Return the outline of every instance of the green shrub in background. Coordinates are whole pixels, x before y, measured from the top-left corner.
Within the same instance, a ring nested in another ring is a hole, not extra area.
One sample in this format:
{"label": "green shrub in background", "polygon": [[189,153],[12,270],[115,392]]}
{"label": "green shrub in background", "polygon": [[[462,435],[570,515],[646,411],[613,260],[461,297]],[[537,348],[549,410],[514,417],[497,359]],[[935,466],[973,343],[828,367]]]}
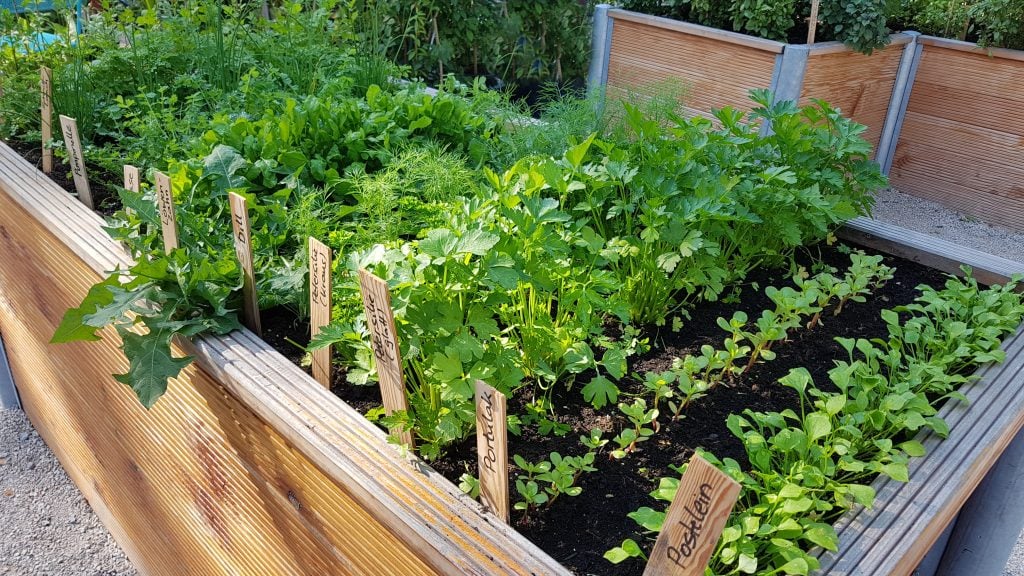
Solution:
{"label": "green shrub in background", "polygon": [[410,66],[414,75],[434,80],[450,72],[464,78],[488,74],[509,82],[532,80],[561,82],[584,77],[590,54],[590,34],[593,0],[520,0],[515,2],[478,0],[430,0],[413,3],[396,0],[363,0],[363,13],[381,19],[392,44],[389,53],[397,60]]}
{"label": "green shrub in background", "polygon": [[[839,40],[856,50],[867,54],[886,45],[891,30],[916,30],[926,34],[977,42],[983,46],[1024,49],[1024,0],[821,0],[817,41]],[[709,26],[781,41],[804,43],[807,28],[806,21],[810,13],[810,0],[733,0],[717,2],[712,0],[622,0],[622,7],[639,12],[683,20]]]}

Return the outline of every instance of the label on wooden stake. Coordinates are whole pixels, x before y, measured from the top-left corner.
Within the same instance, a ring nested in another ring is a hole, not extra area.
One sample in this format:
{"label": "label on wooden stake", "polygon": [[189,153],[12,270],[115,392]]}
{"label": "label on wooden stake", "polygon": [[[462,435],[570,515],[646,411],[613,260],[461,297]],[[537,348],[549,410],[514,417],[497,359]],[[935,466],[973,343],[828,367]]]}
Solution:
{"label": "label on wooden stake", "polygon": [[808,29],[807,44],[809,45],[814,44],[815,40],[817,23],[819,23],[818,17],[820,0],[812,0],[811,5],[811,11],[808,20]]}
{"label": "label on wooden stake", "polygon": [[[324,326],[330,323],[331,317],[331,300],[332,296],[331,269],[332,254],[329,248],[311,236],[308,242],[310,313],[311,337],[316,337]],[[312,351],[312,376],[329,390],[331,383],[331,346]]]}
{"label": "label on wooden stake", "polygon": [[[124,182],[123,187],[128,190],[136,193],[140,192],[139,171],[137,167],[130,165],[123,165],[123,174]],[[131,208],[125,207],[125,211],[129,214],[135,213]]]}
{"label": "label on wooden stake", "polygon": [[90,209],[94,208],[89,184],[76,120],[61,114],[59,117],[64,140],[71,166],[74,182],[80,200]]}
{"label": "label on wooden stake", "polygon": [[40,71],[41,115],[42,164],[42,168],[44,172],[48,174],[52,172],[53,157],[52,151],[49,147],[49,142],[52,138],[52,125],[51,127],[53,113],[52,102],[52,73],[50,69],[43,66]]}
{"label": "label on wooden stake", "polygon": [[[401,357],[388,286],[386,282],[365,270],[359,269],[359,278],[367,324],[371,334],[372,343],[385,411],[389,415],[396,411],[408,411],[409,407],[405,391]],[[391,433],[396,435],[402,443],[410,449],[414,448],[413,437],[410,430],[393,429]]]}
{"label": "label on wooden stake", "polygon": [[243,275],[243,323],[257,334],[261,334],[261,326],[252,255],[250,227],[245,197],[232,192],[228,194],[231,210],[236,254],[241,266]]}
{"label": "label on wooden stake", "polygon": [[505,522],[509,521],[508,465],[506,403],[505,395],[482,381],[477,380],[475,384],[477,443],[478,450],[481,502],[493,513]]}
{"label": "label on wooden stake", "polygon": [[174,249],[179,247],[175,208],[172,191],[171,182],[168,176],[160,172],[156,172],[156,187],[157,205],[160,217],[165,250],[168,254]]}
{"label": "label on wooden stake", "polygon": [[661,531],[644,572],[644,576],[703,576],[708,562],[716,546],[740,491],[741,485],[697,455],[694,454],[681,480],[676,495],[669,508]]}

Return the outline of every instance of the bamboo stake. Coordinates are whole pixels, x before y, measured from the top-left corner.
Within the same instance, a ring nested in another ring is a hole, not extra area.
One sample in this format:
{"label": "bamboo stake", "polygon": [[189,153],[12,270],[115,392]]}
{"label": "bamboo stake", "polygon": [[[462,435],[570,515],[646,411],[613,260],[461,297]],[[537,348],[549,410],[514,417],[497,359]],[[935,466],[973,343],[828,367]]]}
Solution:
{"label": "bamboo stake", "polygon": [[808,29],[807,44],[811,45],[815,43],[816,28],[819,23],[818,17],[820,0],[812,0],[811,5],[811,11],[808,20]]}

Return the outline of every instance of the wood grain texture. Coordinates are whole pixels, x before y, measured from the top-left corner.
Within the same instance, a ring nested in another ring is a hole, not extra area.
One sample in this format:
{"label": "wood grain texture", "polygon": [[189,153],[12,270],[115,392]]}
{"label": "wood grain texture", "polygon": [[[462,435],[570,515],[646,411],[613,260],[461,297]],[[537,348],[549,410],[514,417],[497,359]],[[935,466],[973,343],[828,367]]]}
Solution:
{"label": "wood grain texture", "polygon": [[102,232],[103,221],[4,145],[0,145],[0,282],[0,324],[27,414],[142,574],[177,576],[244,576],[287,575],[554,574],[566,576],[567,572],[425,465],[386,444],[383,433],[248,331],[179,344],[175,354],[193,354],[198,362],[170,383],[168,394],[150,411],[143,410],[129,389],[109,376],[127,367],[115,332],[106,329],[102,343],[47,344],[66,307],[77,304],[102,271],[129,264],[121,248]]}
{"label": "wood grain texture", "polygon": [[93,210],[94,206],[90,185],[88,179],[79,132],[76,119],[61,115],[59,117],[63,138],[68,155],[75,187],[81,202],[87,207]]}
{"label": "wood grain texture", "polygon": [[475,387],[477,444],[479,466],[480,498],[484,506],[504,522],[508,522],[510,517],[508,461],[507,420],[506,399],[505,395],[482,381],[476,380]]}
{"label": "wood grain texture", "polygon": [[845,47],[842,51],[810,51],[801,96],[801,104],[810,103],[812,99],[821,99],[840,109],[845,116],[868,127],[863,135],[873,147],[877,146],[888,109],[905,43],[893,44],[875,52],[870,56],[855,52]]}
{"label": "wood grain texture", "polygon": [[[389,416],[397,411],[409,411],[409,404],[406,394],[401,354],[388,285],[385,281],[365,270],[359,269],[359,280],[367,325],[371,334],[375,363],[385,411]],[[415,445],[411,431],[394,428],[391,433],[396,435],[405,446],[411,448]]]}
{"label": "wood grain texture", "polygon": [[177,220],[172,185],[169,177],[161,172],[155,172],[157,206],[160,217],[164,247],[167,254],[179,247]]}
{"label": "wood grain texture", "polygon": [[785,44],[780,42],[761,38],[744,34],[672,19],[618,9],[613,9],[608,12],[609,17],[619,22],[628,22],[637,24],[650,28],[676,32],[690,36],[697,36],[727,43],[751,48],[776,54],[782,54]]}
{"label": "wood grain texture", "polygon": [[988,222],[1024,233],[1024,58],[1010,58],[953,44],[922,38],[923,50],[890,173],[891,184],[902,191],[937,202]]}
{"label": "wood grain texture", "polygon": [[[332,296],[332,253],[328,247],[311,236],[308,240],[310,319],[311,338],[315,338],[323,328],[331,322]],[[331,346],[327,346],[311,352],[312,364],[311,371],[314,378],[324,386],[330,390],[332,377],[331,354]]]}
{"label": "wood grain texture", "polygon": [[749,90],[770,87],[777,53],[724,41],[624,19],[616,19],[613,30],[609,60],[608,85],[610,92],[635,91],[641,94],[669,87],[684,90],[683,100],[688,108],[707,116],[712,109],[728,106],[748,110],[754,107],[748,96]]}
{"label": "wood grain texture", "polygon": [[232,191],[229,195],[229,201],[232,218],[233,241],[237,258],[241,267],[243,282],[243,323],[251,330],[258,334],[262,333],[260,313],[253,260],[250,225],[246,198]]}
{"label": "wood grain texture", "polygon": [[658,537],[643,576],[703,576],[707,565],[715,549],[742,487],[733,479],[709,463],[696,453],[691,459],[681,479],[675,496],[666,514],[662,530]]}

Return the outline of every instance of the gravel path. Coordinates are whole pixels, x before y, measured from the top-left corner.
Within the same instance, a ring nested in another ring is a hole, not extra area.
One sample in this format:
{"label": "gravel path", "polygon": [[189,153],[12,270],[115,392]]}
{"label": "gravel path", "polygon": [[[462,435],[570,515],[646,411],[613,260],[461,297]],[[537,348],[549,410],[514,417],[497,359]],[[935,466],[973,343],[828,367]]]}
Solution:
{"label": "gravel path", "polygon": [[987,224],[933,202],[893,190],[886,190],[877,194],[877,202],[872,214],[876,219],[905,227],[920,232],[934,235],[953,242],[1018,262],[1024,262],[1024,234],[1015,233],[1007,229]]}
{"label": "gravel path", "polygon": [[0,410],[0,543],[0,576],[135,576],[136,571],[91,510],[88,504],[21,411]]}

